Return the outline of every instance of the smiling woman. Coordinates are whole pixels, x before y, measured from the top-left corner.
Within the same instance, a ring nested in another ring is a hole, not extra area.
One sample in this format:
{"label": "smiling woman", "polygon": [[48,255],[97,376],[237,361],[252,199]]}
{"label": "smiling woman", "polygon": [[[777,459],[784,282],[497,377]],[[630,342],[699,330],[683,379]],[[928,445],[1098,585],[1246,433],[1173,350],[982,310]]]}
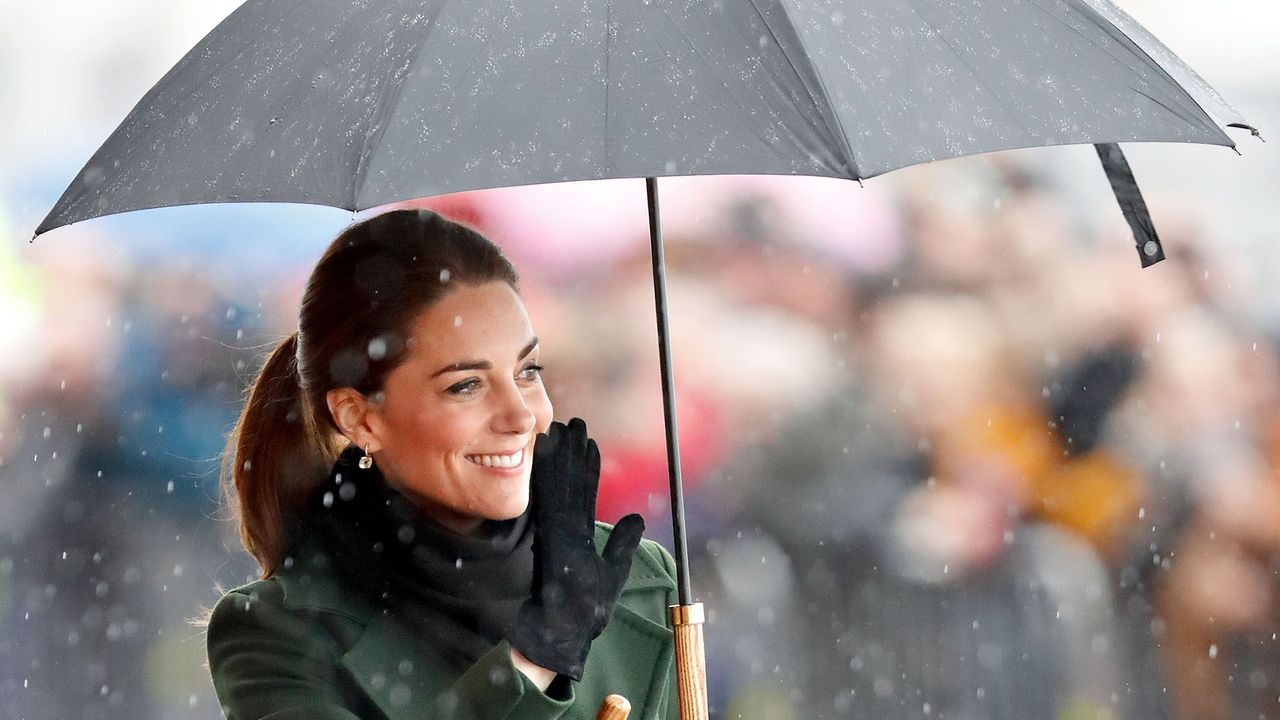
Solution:
{"label": "smiling woman", "polygon": [[540,375],[539,343],[517,289],[517,274],[496,246],[473,230],[426,211],[389,212],[352,226],[335,239],[308,279],[298,329],[272,352],[252,388],[224,456],[224,480],[237,500],[242,539],[263,569],[263,579],[225,594],[210,617],[207,646],[214,683],[227,718],[529,718],[592,717],[607,694],[627,696],[638,718],[675,716],[671,638],[665,608],[675,602],[672,558],[642,535],[641,517],[628,515],[614,527],[594,522],[600,456],[581,419],[557,424]]}

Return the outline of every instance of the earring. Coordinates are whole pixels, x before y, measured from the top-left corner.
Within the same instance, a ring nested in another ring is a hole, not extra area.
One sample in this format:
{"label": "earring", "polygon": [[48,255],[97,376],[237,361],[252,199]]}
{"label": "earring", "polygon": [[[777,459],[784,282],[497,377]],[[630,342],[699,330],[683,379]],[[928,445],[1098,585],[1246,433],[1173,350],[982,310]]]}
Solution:
{"label": "earring", "polygon": [[369,470],[373,465],[373,458],[368,453],[368,445],[367,443],[364,449],[365,453],[358,461],[358,467],[363,470]]}

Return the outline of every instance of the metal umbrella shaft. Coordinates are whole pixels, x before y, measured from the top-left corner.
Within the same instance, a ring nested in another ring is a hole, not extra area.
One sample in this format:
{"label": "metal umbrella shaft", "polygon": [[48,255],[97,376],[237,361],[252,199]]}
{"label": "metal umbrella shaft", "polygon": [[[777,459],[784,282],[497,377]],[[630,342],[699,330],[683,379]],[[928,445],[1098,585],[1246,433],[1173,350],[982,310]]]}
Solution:
{"label": "metal umbrella shaft", "polygon": [[653,275],[663,400],[679,604],[670,608],[674,634],[678,700],[681,720],[704,720],[708,717],[705,652],[702,626],[705,615],[701,603],[693,603],[689,572],[682,483],[680,464],[673,374],[669,338],[664,256],[662,243],[656,178],[647,177],[646,184]]}

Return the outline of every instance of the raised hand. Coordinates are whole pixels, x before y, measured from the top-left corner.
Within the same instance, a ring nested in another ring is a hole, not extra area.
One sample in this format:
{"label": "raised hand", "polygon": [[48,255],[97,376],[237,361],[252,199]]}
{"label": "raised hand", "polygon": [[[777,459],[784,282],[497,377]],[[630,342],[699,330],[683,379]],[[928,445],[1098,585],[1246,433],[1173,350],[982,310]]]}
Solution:
{"label": "raised hand", "polygon": [[516,622],[508,633],[509,643],[531,662],[580,681],[590,644],[605,629],[623,588],[644,529],[643,518],[634,513],[619,520],[601,553],[597,554],[594,542],[596,502],[601,458],[595,441],[588,437],[584,421],[574,417],[567,426],[554,421],[546,434],[537,436],[533,458],[531,498],[535,529],[532,595],[521,608]]}

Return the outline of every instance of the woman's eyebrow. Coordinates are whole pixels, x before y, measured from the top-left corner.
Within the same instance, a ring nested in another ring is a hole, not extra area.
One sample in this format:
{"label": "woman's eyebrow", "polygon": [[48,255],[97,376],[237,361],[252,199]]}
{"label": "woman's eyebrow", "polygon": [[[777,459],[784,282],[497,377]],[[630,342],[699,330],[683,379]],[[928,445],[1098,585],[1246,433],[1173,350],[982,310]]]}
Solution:
{"label": "woman's eyebrow", "polygon": [[530,354],[537,346],[540,340],[535,336],[525,347],[517,357],[517,362]]}
{"label": "woman's eyebrow", "polygon": [[[486,360],[464,360],[446,366],[434,372],[430,377],[433,379],[445,373],[472,370],[488,370],[492,368],[492,364]],[[517,358],[517,362],[529,355],[537,346],[539,342],[538,338],[534,337],[525,347],[520,353]]]}

